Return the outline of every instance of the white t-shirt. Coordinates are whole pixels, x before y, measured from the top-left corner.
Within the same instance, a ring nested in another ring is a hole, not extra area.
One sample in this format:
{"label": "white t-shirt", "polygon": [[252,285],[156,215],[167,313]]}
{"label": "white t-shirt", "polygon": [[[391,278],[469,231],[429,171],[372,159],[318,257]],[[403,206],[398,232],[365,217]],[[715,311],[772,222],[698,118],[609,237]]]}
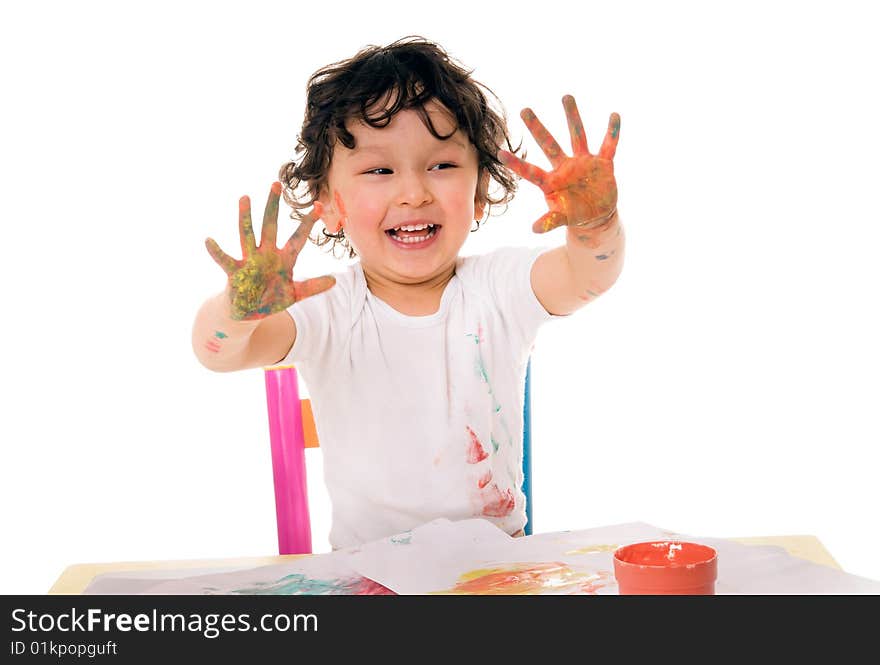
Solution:
{"label": "white t-shirt", "polygon": [[539,326],[551,318],[531,290],[530,275],[533,262],[546,248],[505,248],[483,255],[458,258],[456,272],[444,291],[438,312],[425,316],[406,316],[370,293],[359,262],[335,275],[338,283],[328,291],[306,299],[288,308],[297,328],[296,341],[284,362],[295,365],[310,394],[322,453],[325,481],[332,504],[331,547],[342,548],[404,531],[439,517],[455,520],[482,516],[512,535],[525,526],[525,498],[521,491],[524,382],[527,362]]}

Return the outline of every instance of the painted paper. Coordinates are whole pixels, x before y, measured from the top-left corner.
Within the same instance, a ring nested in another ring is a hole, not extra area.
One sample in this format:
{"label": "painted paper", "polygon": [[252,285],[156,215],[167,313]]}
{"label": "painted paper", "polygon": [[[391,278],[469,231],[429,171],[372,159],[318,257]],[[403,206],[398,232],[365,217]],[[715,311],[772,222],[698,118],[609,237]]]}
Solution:
{"label": "painted paper", "polygon": [[377,594],[470,595],[610,595],[619,593],[613,573],[613,553],[618,547],[635,542],[678,539],[710,545],[718,551],[718,575],[715,594],[880,594],[880,583],[796,557],[779,547],[747,545],[727,540],[681,534],[638,522],[573,531],[553,532],[514,539],[486,520],[472,519],[455,522],[443,519],[354,548],[298,558],[277,564],[208,573],[190,570],[109,573],[96,577],[85,593],[170,594],[372,595]]}

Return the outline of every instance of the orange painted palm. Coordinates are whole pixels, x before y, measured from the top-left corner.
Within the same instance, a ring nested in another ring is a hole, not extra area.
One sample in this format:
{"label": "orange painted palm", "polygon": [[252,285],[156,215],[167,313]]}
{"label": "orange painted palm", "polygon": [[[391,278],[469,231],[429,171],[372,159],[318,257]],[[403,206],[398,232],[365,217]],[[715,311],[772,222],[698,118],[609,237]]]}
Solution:
{"label": "orange painted palm", "polygon": [[271,188],[262,223],[260,243],[257,247],[251,220],[250,199],[246,196],[239,200],[239,232],[243,258],[239,261],[224,253],[213,239],[208,238],[205,244],[210,255],[228,275],[228,290],[230,295],[232,319],[247,320],[261,319],[287,308],[293,303],[331,288],[335,283],[335,279],[329,275],[298,282],[293,281],[293,267],[313,225],[322,216],[321,204],[316,202],[313,211],[305,217],[283,248],[277,248],[277,229],[281,184],[275,181]]}
{"label": "orange painted palm", "polygon": [[517,174],[541,188],[550,210],[533,224],[534,232],[543,233],[559,226],[597,227],[613,217],[617,202],[617,188],[614,176],[613,159],[619,138],[620,118],[616,112],[611,114],[606,135],[597,155],[589,153],[586,135],[574,98],[567,94],[562,101],[568,122],[573,155],[568,157],[530,108],[523,109],[521,117],[554,169],[548,172],[503,150],[499,152],[499,159]]}

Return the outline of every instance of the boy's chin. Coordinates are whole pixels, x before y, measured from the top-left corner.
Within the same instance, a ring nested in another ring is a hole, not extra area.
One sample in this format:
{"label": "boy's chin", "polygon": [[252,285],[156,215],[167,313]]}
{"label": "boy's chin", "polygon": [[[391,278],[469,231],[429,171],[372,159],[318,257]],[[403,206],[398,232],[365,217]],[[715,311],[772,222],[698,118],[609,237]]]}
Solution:
{"label": "boy's chin", "polygon": [[416,266],[408,265],[396,266],[395,275],[395,281],[403,285],[412,285],[421,284],[441,278],[448,272],[451,266],[433,265]]}
{"label": "boy's chin", "polygon": [[364,265],[364,270],[378,276],[382,276],[387,281],[404,286],[411,286],[439,280],[454,270],[455,262],[455,256],[445,260],[435,255],[431,257],[406,257],[407,260],[395,260],[378,268],[368,265]]}

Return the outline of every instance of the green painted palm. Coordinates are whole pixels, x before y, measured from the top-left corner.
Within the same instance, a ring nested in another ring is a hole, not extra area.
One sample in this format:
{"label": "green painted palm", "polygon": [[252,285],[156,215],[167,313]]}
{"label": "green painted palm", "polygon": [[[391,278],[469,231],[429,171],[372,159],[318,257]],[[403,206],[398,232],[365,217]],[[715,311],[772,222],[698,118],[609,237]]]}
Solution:
{"label": "green painted palm", "polygon": [[281,184],[275,181],[271,188],[264,214],[259,247],[256,243],[252,223],[249,197],[243,196],[239,202],[239,229],[242,252],[242,260],[237,260],[222,251],[216,241],[208,237],[205,244],[210,255],[227,274],[228,278],[232,317],[237,320],[261,319],[287,308],[296,302],[329,289],[335,284],[335,279],[329,275],[301,281],[293,281],[293,269],[297,258],[308,237],[312,227],[322,214],[321,204],[316,202],[313,210],[303,220],[283,248],[277,248],[277,230]]}

